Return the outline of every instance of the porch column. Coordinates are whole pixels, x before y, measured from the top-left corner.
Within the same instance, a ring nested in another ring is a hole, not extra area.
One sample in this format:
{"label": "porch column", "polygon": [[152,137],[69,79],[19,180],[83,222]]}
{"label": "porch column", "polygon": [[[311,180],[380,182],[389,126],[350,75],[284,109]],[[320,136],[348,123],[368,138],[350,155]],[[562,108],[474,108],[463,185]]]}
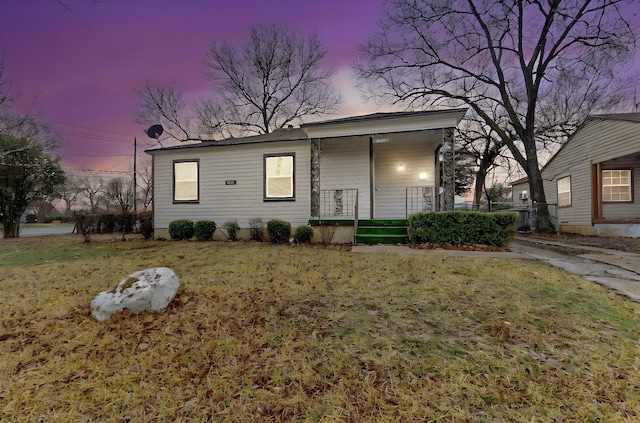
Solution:
{"label": "porch column", "polygon": [[320,139],[312,139],[311,142],[310,180],[311,186],[311,208],[310,213],[312,218],[320,216],[320,170],[319,166],[320,152]]}
{"label": "porch column", "polygon": [[443,171],[442,173],[443,177],[442,183],[443,189],[443,211],[453,211],[455,202],[455,166],[454,133],[454,128],[443,128],[443,144],[442,148],[443,156],[443,163],[442,161]]}

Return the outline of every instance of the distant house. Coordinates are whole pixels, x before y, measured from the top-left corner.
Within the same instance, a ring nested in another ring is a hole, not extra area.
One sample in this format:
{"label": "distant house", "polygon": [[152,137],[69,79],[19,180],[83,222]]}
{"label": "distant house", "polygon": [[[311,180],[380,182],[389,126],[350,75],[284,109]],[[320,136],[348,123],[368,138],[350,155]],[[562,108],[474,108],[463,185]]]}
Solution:
{"label": "distant house", "polygon": [[[636,200],[639,185],[637,181],[640,176],[640,113],[620,114],[595,115],[588,117],[563,146],[542,169],[542,175],[547,202],[557,204],[557,222],[559,231],[589,235],[640,237],[640,206]],[[528,190],[528,180],[524,179],[512,183],[514,199],[522,197],[522,193]]]}
{"label": "distant house", "polygon": [[174,219],[213,220],[220,225],[227,221],[237,220],[242,229],[240,235],[247,238],[251,220],[259,217],[265,222],[272,219],[284,219],[294,226],[325,222],[341,223],[342,240],[352,240],[359,220],[404,219],[411,213],[424,210],[454,209],[453,174],[446,171],[453,169],[453,154],[445,154],[445,175],[452,175],[443,184],[445,201],[440,201],[439,150],[452,151],[454,130],[466,111],[462,108],[438,111],[383,113],[305,124],[298,128],[279,129],[269,134],[161,148],[147,151],[153,158],[154,237],[168,237],[168,225]]}

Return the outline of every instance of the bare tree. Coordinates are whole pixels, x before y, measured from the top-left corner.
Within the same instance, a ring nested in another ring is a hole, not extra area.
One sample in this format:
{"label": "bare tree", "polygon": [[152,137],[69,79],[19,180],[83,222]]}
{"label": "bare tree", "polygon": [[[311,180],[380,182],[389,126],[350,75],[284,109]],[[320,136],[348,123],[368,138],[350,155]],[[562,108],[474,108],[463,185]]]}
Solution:
{"label": "bare tree", "polygon": [[51,200],[44,198],[36,200],[31,204],[31,206],[36,217],[38,222],[43,223],[46,221],[47,217],[55,208],[55,207]]}
{"label": "bare tree", "polygon": [[132,183],[124,178],[114,178],[107,182],[106,186],[104,188],[104,196],[107,202],[107,207],[121,212],[127,212],[133,209],[133,199],[134,199]]}
{"label": "bare tree", "polygon": [[165,137],[181,141],[196,141],[201,140],[200,133],[192,123],[193,118],[188,115],[186,111],[186,103],[182,94],[178,89],[175,84],[163,84],[153,85],[146,81],[137,91],[138,99],[136,122],[145,125],[162,124]]}
{"label": "bare tree", "polygon": [[[539,143],[545,134],[552,134],[568,126],[573,127],[590,111],[597,109],[598,101],[621,95],[621,87],[630,82],[622,83],[620,75],[635,53],[636,37],[630,14],[624,13],[623,6],[638,2],[631,0],[486,0],[389,0],[387,17],[378,34],[362,47],[366,60],[355,67],[358,74],[376,94],[411,107],[466,105],[473,110],[506,146],[529,177],[532,200],[546,204],[538,156]],[[494,110],[499,117],[506,118],[506,125],[494,118]],[[545,218],[546,209],[537,214],[540,221]]]}
{"label": "bare tree", "polygon": [[341,101],[330,80],[334,72],[321,66],[326,53],[316,35],[305,37],[280,25],[251,27],[249,40],[239,49],[225,43],[213,43],[207,52],[204,61],[209,70],[209,75],[214,84],[215,99],[203,99],[194,108],[198,128],[193,128],[185,114],[185,101],[174,85],[157,85],[145,84],[139,93],[140,101],[137,114],[137,122],[145,124],[161,123],[169,128],[168,134],[175,139],[185,141],[249,133],[264,134],[312,116],[321,116],[335,112]]}
{"label": "bare tree", "polygon": [[0,58],[0,135],[9,135],[27,140],[28,142],[12,150],[6,148],[0,149],[0,160],[2,160],[5,156],[34,148],[40,148],[45,152],[49,153],[56,149],[61,143],[61,136],[53,129],[52,125],[46,122],[39,116],[31,111],[25,114],[20,113],[15,110],[14,103],[15,98],[11,96],[11,82],[7,80],[3,58]]}
{"label": "bare tree", "polygon": [[88,173],[83,175],[78,176],[78,186],[83,199],[83,206],[88,209],[93,213],[98,211],[103,201],[103,194],[105,187],[104,179],[100,177],[95,177]]}
{"label": "bare tree", "polygon": [[153,177],[151,161],[145,161],[141,163],[141,167],[138,173],[138,185],[137,189],[140,194],[139,198],[142,203],[143,208],[144,212],[148,210],[153,200]]}
{"label": "bare tree", "polygon": [[64,216],[71,216],[73,207],[77,203],[82,191],[79,178],[71,174],[67,174],[64,185],[61,186],[60,191],[60,195],[65,204]]}

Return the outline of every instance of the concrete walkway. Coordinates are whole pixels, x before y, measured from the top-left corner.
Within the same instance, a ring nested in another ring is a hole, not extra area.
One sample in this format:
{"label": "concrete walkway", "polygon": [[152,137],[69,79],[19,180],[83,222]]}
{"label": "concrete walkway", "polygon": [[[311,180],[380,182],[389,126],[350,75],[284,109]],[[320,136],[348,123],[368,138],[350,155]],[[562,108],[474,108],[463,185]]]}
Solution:
{"label": "concrete walkway", "polygon": [[[547,262],[553,266],[581,276],[588,280],[599,284],[640,304],[640,254],[621,251],[530,238],[516,237],[510,246],[510,252],[469,251],[436,249],[420,249],[397,245],[377,245],[369,246],[361,245],[353,246],[351,251],[357,253],[392,254],[432,256],[519,259],[535,259]],[[544,244],[582,250],[589,253],[577,255],[562,254],[543,248]],[[532,242],[540,245],[535,246]]]}

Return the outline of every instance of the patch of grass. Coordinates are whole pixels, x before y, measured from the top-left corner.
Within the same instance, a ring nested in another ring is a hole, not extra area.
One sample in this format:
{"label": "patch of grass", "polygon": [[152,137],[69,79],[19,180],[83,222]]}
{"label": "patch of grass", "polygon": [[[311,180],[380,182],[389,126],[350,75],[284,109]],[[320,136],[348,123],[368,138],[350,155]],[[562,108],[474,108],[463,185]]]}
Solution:
{"label": "patch of grass", "polygon": [[[311,247],[273,246],[265,243],[113,242],[105,240],[78,247],[91,251],[72,259],[29,266],[3,265],[0,286],[0,421],[195,421],[399,421],[636,421],[640,416],[640,368],[637,350],[640,318],[638,306],[578,277],[532,261],[405,256],[366,255]],[[164,312],[124,316],[98,323],[90,316],[89,301],[133,271],[156,266],[170,267],[182,278],[177,299]],[[0,243],[0,255],[7,247]]]}
{"label": "patch of grass", "polygon": [[130,243],[105,242],[113,237],[109,235],[95,236],[99,239],[92,248],[88,248],[78,235],[61,235],[59,236],[35,237],[12,239],[0,239],[0,268],[4,266],[30,266],[50,262],[60,262],[101,257],[116,253],[124,249],[130,249],[145,248],[145,244],[139,241]]}

